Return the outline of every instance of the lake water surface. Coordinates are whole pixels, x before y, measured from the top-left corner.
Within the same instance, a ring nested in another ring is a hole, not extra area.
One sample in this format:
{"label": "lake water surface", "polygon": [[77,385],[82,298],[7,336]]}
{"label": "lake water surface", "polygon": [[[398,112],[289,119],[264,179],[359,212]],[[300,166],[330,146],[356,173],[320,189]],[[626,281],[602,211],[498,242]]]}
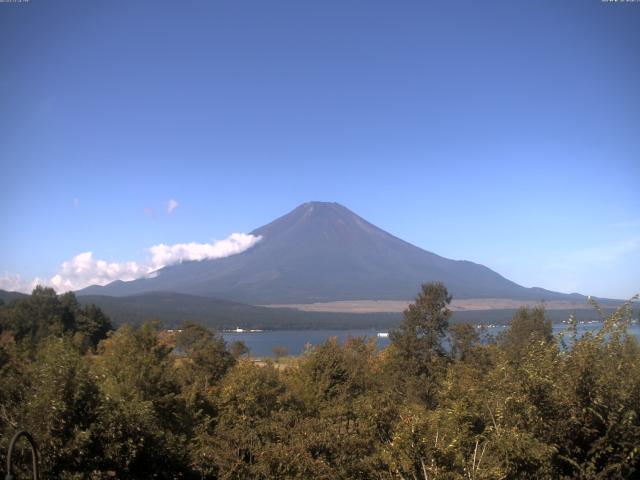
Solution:
{"label": "lake water surface", "polygon": [[[276,346],[284,346],[290,355],[298,355],[303,353],[306,345],[319,345],[331,337],[336,337],[341,343],[349,338],[358,337],[375,338],[379,348],[384,348],[390,343],[389,338],[376,337],[380,330],[366,329],[355,329],[353,330],[286,330],[238,333],[234,332],[225,332],[223,335],[226,341],[230,343],[236,340],[241,340],[249,347],[251,356],[256,357],[264,357],[273,356],[273,351]],[[598,330],[602,327],[602,323],[587,323],[578,325],[579,333]],[[498,325],[487,327],[486,333],[495,335],[507,327]],[[640,325],[634,324],[629,328],[629,333],[634,335],[640,342]],[[555,335],[567,329],[567,324],[554,324],[553,330]]]}

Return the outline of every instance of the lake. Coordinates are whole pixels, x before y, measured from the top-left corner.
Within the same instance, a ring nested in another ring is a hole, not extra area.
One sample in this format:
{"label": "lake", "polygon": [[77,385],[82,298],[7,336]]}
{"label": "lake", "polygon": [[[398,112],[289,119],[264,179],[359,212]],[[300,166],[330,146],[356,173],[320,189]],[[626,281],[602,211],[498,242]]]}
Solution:
{"label": "lake", "polygon": [[[276,346],[284,346],[290,355],[298,355],[303,353],[306,344],[317,345],[332,337],[336,337],[342,344],[347,338],[359,337],[376,338],[378,348],[385,348],[390,342],[389,338],[380,338],[376,336],[380,330],[368,329],[354,329],[352,330],[284,330],[240,333],[232,332],[223,332],[224,339],[229,343],[238,340],[243,341],[250,350],[251,357],[265,357],[274,356],[273,351]],[[596,322],[592,323],[578,324],[579,333],[599,330],[603,324]],[[498,325],[486,328],[487,333],[495,335],[507,327]],[[640,325],[634,323],[628,331],[640,340]],[[567,324],[554,324],[553,330],[556,335],[567,328]]]}

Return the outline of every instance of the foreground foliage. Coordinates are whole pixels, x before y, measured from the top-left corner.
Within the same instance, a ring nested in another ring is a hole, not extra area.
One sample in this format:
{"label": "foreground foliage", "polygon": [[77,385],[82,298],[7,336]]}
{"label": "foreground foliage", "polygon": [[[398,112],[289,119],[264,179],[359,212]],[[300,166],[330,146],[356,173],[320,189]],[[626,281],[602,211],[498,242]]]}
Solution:
{"label": "foreground foliage", "polygon": [[372,341],[355,337],[341,345],[334,338],[310,350],[286,367],[268,362],[254,365],[240,344],[228,348],[220,336],[191,322],[178,333],[166,333],[154,322],[135,329],[126,325],[113,332],[107,318],[95,307],[80,308],[72,293],[57,297],[52,290],[37,288],[31,297],[0,306],[0,462],[4,465],[7,443],[16,428],[31,430],[41,447],[43,478],[344,479],[501,479],[521,478],[622,479],[640,477],[640,349],[635,338],[625,333],[632,316],[629,303],[606,319],[600,332],[578,336],[575,323],[559,338],[554,338],[543,308],[520,309],[505,334],[487,342],[469,325],[448,326],[450,297],[443,284],[425,284],[413,305],[405,313],[405,322],[391,335],[392,345],[379,352]]}

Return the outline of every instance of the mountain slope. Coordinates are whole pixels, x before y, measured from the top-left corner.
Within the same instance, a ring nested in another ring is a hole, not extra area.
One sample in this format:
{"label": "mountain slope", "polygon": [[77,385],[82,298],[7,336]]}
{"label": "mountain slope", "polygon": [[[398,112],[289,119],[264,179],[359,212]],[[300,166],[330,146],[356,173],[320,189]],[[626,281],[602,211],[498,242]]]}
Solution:
{"label": "mountain slope", "polygon": [[357,299],[412,299],[423,282],[442,280],[456,298],[507,298],[540,300],[567,298],[571,296],[536,288],[524,288],[482,265],[467,261],[450,260],[412,245],[378,228],[337,203],[312,202],[301,205],[286,215],[250,233],[263,237],[254,247],[240,254],[221,259],[187,262],[160,269],[155,277],[126,282],[115,282],[103,287],[90,287],[77,293],[123,296],[158,291],[167,291],[220,298],[253,304],[302,303]]}
{"label": "mountain slope", "polygon": [[19,292],[2,290],[0,288],[0,301],[5,302],[3,303],[8,303],[14,300],[22,299],[27,298],[27,295]]}

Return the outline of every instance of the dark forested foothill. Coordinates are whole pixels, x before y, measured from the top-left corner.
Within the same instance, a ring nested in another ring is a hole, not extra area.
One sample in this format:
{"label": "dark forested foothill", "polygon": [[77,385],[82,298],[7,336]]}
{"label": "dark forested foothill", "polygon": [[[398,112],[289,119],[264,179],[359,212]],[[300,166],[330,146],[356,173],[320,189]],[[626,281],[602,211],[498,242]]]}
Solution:
{"label": "dark forested foothill", "polygon": [[53,290],[37,287],[30,296],[6,301],[0,305],[0,465],[4,466],[7,445],[14,431],[25,428],[35,436],[41,451],[42,478],[79,479],[500,479],[627,479],[640,477],[640,348],[634,336],[625,334],[632,315],[629,303],[606,318],[600,331],[579,336],[574,323],[558,338],[552,336],[551,325],[542,307],[517,311],[507,331],[489,343],[470,325],[449,325],[451,298],[444,284],[424,284],[414,303],[405,311],[403,323],[391,335],[391,346],[380,351],[373,342],[356,337],[340,345],[334,338],[285,363],[253,362],[242,344],[227,346],[220,335],[196,323],[185,324],[179,332],[164,332],[158,323],[148,322],[137,328],[125,325],[114,331],[108,318],[95,306],[80,306],[72,293],[58,296]]}

